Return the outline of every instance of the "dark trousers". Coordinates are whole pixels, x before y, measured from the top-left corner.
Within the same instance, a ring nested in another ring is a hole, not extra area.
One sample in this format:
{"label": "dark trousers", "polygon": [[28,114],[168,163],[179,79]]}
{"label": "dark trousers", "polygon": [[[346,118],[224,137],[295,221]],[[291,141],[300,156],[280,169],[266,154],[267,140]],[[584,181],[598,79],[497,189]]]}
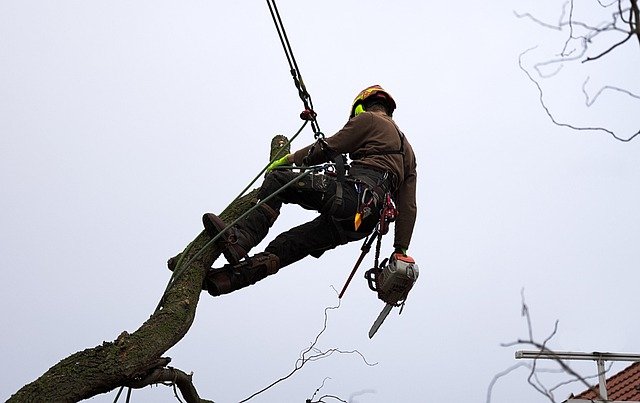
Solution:
{"label": "dark trousers", "polygon": [[[358,206],[359,193],[356,184],[350,181],[337,182],[335,177],[318,174],[310,174],[290,186],[270,200],[266,202],[273,210],[278,211],[283,203],[296,204],[306,209],[318,211],[320,214],[316,219],[293,228],[279,235],[266,247],[265,251],[277,255],[280,260],[280,268],[289,265],[309,255],[318,257],[326,251],[346,243],[362,239],[372,232],[379,218],[378,208],[373,208],[371,214],[363,220],[357,232],[354,228],[354,219]],[[299,174],[282,170],[273,172],[267,175],[258,193],[258,197],[261,201],[275,192]],[[245,218],[247,227],[261,227],[258,232],[262,235],[255,240],[257,245],[268,231],[268,224],[263,213],[259,209]],[[341,194],[341,201],[335,196]]]}

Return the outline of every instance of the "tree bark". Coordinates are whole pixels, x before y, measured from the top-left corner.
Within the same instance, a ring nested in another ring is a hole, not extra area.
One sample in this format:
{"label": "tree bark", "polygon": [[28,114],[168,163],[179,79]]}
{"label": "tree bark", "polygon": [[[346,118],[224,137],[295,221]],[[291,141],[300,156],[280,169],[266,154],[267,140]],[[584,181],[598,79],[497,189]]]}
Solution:
{"label": "tree bark", "polygon": [[[180,270],[164,293],[158,310],[132,334],[123,331],[113,342],[105,342],[101,345],[77,352],[59,362],[34,381],[24,386],[11,397],[7,402],[29,402],[38,401],[77,402],[114,389],[123,386],[139,387],[140,380],[147,379],[170,361],[166,358],[162,358],[162,354],[179,342],[187,333],[193,322],[205,274],[221,253],[214,245],[206,245],[212,239],[203,230],[183,252],[180,263],[176,269],[176,273]],[[234,220],[250,208],[255,202],[257,189],[234,201],[219,216],[228,223]],[[289,152],[286,136],[276,136],[272,139],[270,154],[271,159]],[[187,268],[181,266],[189,262]]]}

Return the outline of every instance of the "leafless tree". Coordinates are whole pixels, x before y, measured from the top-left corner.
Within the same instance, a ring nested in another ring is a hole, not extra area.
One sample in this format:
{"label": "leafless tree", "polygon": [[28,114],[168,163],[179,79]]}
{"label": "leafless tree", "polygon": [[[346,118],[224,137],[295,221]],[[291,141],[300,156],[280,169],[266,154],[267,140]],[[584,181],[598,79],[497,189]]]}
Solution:
{"label": "leafless tree", "polygon": [[[611,122],[607,125],[580,125],[566,122],[557,116],[543,92],[543,81],[559,74],[565,65],[572,64],[585,65],[595,63],[617,52],[635,52],[639,48],[633,48],[632,42],[640,45],[640,12],[637,0],[614,0],[607,2],[596,0],[592,3],[581,2],[577,4],[570,0],[564,3],[558,21],[554,22],[543,21],[532,14],[515,12],[518,18],[527,19],[546,29],[559,33],[556,54],[543,56],[542,61],[535,62],[529,67],[525,67],[524,59],[535,47],[520,54],[519,65],[528,78],[537,88],[541,105],[551,120],[557,125],[580,131],[596,131],[608,133],[617,140],[624,142],[630,141],[640,134],[640,128],[633,129],[628,134],[617,134],[627,129],[613,129]],[[591,78],[585,71],[581,90],[585,97],[585,106],[589,108],[599,101],[600,96],[607,91],[623,97],[633,104],[640,102],[640,96],[633,92],[640,89],[631,90],[612,85],[602,85],[590,94],[588,88]],[[591,6],[596,9],[598,16],[590,18],[604,18],[601,20],[582,20],[577,17],[580,11]],[[638,122],[638,113],[634,115],[614,118],[619,121],[623,119]],[[638,83],[627,83],[630,86]]]}

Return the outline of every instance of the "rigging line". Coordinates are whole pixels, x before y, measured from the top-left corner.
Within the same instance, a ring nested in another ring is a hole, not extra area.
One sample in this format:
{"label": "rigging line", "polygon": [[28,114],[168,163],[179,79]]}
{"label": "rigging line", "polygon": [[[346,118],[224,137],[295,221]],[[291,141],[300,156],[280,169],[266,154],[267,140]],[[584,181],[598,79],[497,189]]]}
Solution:
{"label": "rigging line", "polygon": [[113,403],[117,403],[117,401],[118,401],[121,394],[125,387],[126,386],[121,386],[115,398]]}
{"label": "rigging line", "polygon": [[295,70],[297,73],[302,91],[304,96],[308,99],[311,108],[313,108],[312,102],[309,94],[307,90],[298,65],[296,60],[290,43],[280,15],[279,11],[275,2],[275,0],[271,0],[273,4],[276,15],[279,23],[282,28],[282,32],[288,49],[291,55],[291,59],[293,63]]}
{"label": "rigging line", "polygon": [[267,0],[271,15],[277,30],[288,60],[290,69],[300,96],[306,109],[307,108],[312,107],[312,103],[309,94],[306,89],[306,87],[296,60],[287,34],[278,9],[275,0]]}
{"label": "rigging line", "polygon": [[270,1],[266,0],[275,26],[279,37],[289,65],[292,75],[295,73],[295,69],[293,63],[291,59],[290,50],[286,45],[283,36],[281,27],[278,23],[277,19]]}
{"label": "rigging line", "polygon": [[[305,109],[313,110],[313,103],[310,95],[306,88],[306,87],[296,60],[277,6],[274,0],[267,0],[267,2],[271,15],[286,56],[294,82]],[[311,116],[312,129],[316,134],[321,132],[319,125],[315,116]]]}

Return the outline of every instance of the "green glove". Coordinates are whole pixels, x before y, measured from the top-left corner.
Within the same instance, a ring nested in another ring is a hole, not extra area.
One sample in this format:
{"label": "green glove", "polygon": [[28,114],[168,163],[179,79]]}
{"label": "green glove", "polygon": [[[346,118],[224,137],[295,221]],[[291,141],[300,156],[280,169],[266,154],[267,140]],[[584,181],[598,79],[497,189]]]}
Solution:
{"label": "green glove", "polygon": [[283,165],[285,165],[289,163],[289,155],[291,154],[288,154],[283,157],[279,159],[274,161],[268,166],[266,171],[267,173],[272,171]]}

